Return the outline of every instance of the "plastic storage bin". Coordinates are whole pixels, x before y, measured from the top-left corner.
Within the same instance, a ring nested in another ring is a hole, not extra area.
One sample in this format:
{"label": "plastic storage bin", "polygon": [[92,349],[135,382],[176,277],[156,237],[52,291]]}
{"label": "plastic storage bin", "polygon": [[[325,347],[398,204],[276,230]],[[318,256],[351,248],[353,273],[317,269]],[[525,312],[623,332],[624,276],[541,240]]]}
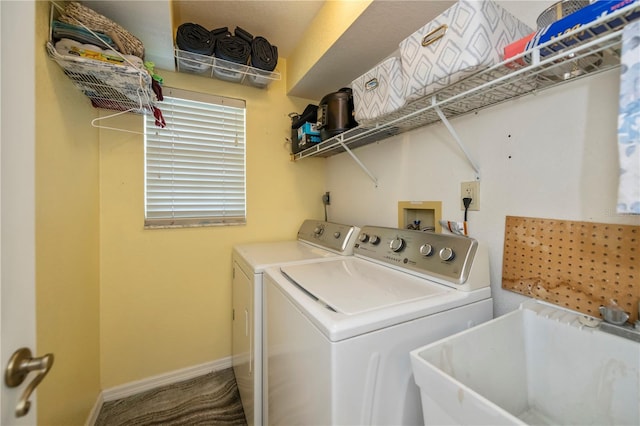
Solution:
{"label": "plastic storage bin", "polygon": [[210,73],[214,58],[210,56],[198,54],[182,50],[176,50],[176,55],[178,63],[178,69],[183,72],[188,72],[200,74]]}
{"label": "plastic storage bin", "polygon": [[261,70],[253,68],[252,73],[248,74],[248,79],[251,85],[256,87],[263,88],[267,87],[272,80],[271,76],[273,72]]}
{"label": "plastic storage bin", "polygon": [[215,58],[214,66],[213,72],[214,76],[222,80],[234,82],[240,82],[243,78],[247,72],[248,68],[246,65],[236,63],[218,58]]}
{"label": "plastic storage bin", "polygon": [[534,31],[491,0],[483,1],[461,0],[448,9],[432,21],[401,42],[400,49],[402,68],[406,81],[405,98],[409,101],[425,96],[479,70],[501,62],[503,50],[505,46],[529,34]]}

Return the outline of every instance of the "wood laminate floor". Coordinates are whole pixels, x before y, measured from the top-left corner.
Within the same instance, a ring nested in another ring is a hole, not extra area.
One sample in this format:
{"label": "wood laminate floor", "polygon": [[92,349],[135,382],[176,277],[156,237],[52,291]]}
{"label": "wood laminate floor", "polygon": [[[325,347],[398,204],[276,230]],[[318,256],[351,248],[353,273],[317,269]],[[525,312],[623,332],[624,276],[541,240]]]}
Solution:
{"label": "wood laminate floor", "polygon": [[173,384],[160,387],[125,398],[104,403],[94,426],[185,425],[246,425],[243,410],[232,367],[224,370],[213,372],[196,378]]}

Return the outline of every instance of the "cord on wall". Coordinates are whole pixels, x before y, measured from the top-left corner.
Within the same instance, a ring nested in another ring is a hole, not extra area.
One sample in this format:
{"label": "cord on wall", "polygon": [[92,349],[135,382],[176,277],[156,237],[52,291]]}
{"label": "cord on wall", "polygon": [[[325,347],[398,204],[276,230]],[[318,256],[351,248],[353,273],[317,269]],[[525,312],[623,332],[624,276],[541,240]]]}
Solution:
{"label": "cord on wall", "polygon": [[464,221],[467,222],[467,213],[470,205],[472,201],[472,198],[466,197],[462,200],[465,208],[464,213]]}
{"label": "cord on wall", "polygon": [[323,194],[322,196],[322,200],[324,207],[325,222],[326,220],[327,222],[327,206],[330,205],[330,192],[328,191]]}

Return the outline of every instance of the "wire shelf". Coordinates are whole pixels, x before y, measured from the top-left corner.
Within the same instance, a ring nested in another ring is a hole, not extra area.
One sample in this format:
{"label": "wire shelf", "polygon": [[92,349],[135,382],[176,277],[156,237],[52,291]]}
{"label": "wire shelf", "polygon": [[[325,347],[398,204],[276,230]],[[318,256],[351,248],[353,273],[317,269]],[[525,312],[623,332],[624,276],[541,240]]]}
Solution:
{"label": "wire shelf", "polygon": [[450,119],[556,86],[564,83],[619,67],[622,29],[629,22],[640,17],[640,5],[620,10],[564,35],[476,73],[422,98],[409,103],[397,111],[373,122],[363,123],[357,127],[330,138],[292,156],[293,161],[308,157],[327,157],[441,121],[437,112],[438,108]]}
{"label": "wire shelf", "polygon": [[202,55],[175,48],[176,65],[178,72],[182,72],[191,73],[241,84],[246,84],[260,88],[266,88],[270,83],[281,79],[281,74],[276,71],[267,71],[246,65],[236,63],[211,56]]}
{"label": "wire shelf", "polygon": [[[122,64],[103,61],[85,57],[59,54],[54,45],[53,30],[54,22],[64,10],[62,6],[51,0],[50,6],[49,39],[46,44],[47,53],[64,71],[65,75],[71,80],[75,87],[84,93],[91,101],[93,107],[125,112],[131,112],[143,114],[153,113],[158,99],[152,88],[152,77],[146,69],[137,66],[124,56],[114,51],[112,55],[120,55],[122,59]],[[91,29],[85,26],[81,21],[75,23],[98,38]],[[102,47],[111,48],[106,44]]]}
{"label": "wire shelf", "polygon": [[47,42],[46,47],[49,55],[64,71],[67,76],[79,90],[83,92],[92,102],[93,106],[112,110],[133,112],[145,114],[152,112],[157,98],[151,88],[152,79],[148,72],[132,66],[114,64],[80,57],[63,56],[58,53],[51,42]]}

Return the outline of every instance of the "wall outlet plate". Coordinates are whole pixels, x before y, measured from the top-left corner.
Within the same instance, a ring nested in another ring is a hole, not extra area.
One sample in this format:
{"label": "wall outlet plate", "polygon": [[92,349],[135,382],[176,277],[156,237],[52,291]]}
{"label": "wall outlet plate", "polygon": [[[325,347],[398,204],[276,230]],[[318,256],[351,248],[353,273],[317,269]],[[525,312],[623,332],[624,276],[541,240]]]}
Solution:
{"label": "wall outlet plate", "polygon": [[468,210],[471,211],[480,211],[480,200],[479,196],[480,188],[480,181],[470,181],[468,182],[462,182],[461,185],[460,202],[461,210],[465,209],[463,202],[463,198],[471,198],[472,200]]}

